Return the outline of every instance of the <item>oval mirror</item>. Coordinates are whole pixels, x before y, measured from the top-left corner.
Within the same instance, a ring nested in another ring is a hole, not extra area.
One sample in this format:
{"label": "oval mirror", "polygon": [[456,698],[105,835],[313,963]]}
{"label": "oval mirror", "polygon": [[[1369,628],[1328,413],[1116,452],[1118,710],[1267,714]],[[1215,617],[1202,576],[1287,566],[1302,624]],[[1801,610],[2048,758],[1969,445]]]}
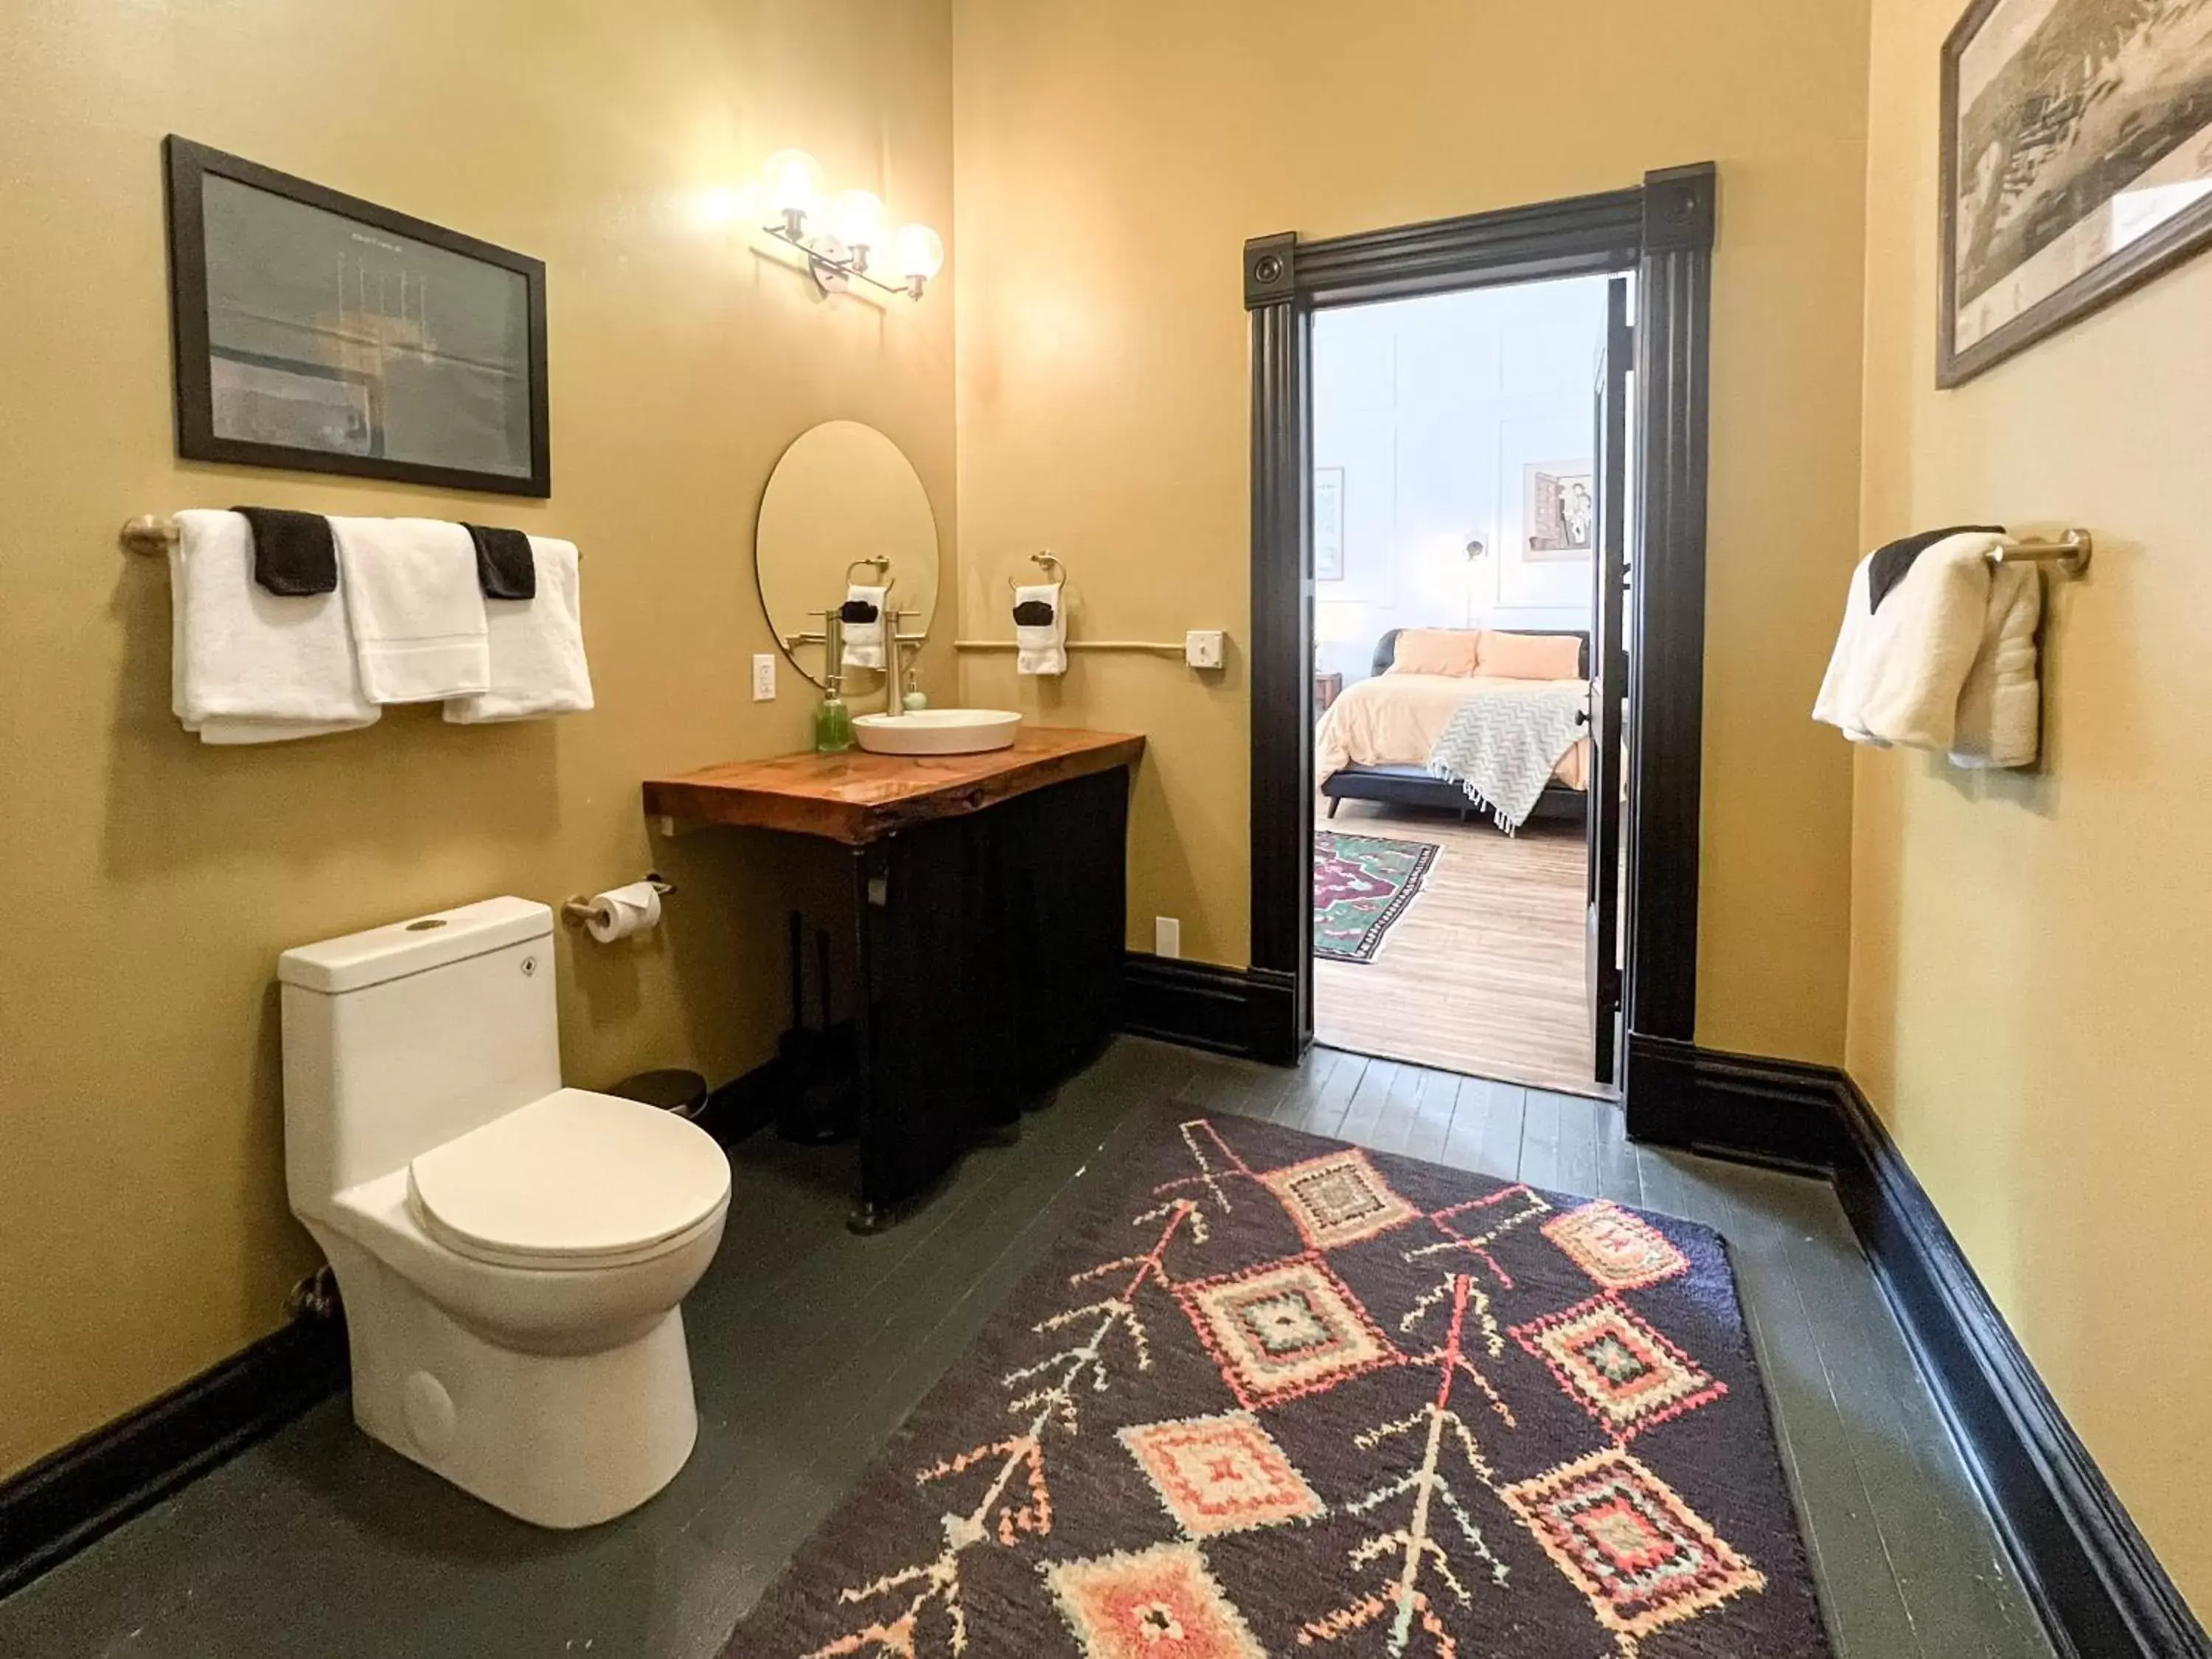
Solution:
{"label": "oval mirror", "polygon": [[[926,635],[933,618],[939,580],[939,542],[927,491],[911,464],[890,438],[862,422],[840,420],[817,425],[794,440],[777,464],[763,499],[756,536],[756,576],[763,606],[785,656],[817,687],[825,681],[823,645],[800,642],[801,635],[823,632],[823,611],[844,602],[848,584],[891,585],[885,608],[915,612],[898,623],[902,634]],[[848,692],[880,683],[872,671],[848,671]],[[884,560],[881,574],[866,562]]]}

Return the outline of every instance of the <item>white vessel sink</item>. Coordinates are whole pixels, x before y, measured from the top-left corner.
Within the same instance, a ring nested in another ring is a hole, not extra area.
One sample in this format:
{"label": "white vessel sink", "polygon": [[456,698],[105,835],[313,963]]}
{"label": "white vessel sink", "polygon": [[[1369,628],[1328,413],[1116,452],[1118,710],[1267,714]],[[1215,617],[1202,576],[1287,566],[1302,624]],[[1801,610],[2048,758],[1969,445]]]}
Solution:
{"label": "white vessel sink", "polygon": [[967,754],[1011,747],[1022,717],[1018,713],[989,709],[926,709],[894,714],[872,714],[857,717],[853,723],[857,741],[863,750],[877,753],[916,756]]}

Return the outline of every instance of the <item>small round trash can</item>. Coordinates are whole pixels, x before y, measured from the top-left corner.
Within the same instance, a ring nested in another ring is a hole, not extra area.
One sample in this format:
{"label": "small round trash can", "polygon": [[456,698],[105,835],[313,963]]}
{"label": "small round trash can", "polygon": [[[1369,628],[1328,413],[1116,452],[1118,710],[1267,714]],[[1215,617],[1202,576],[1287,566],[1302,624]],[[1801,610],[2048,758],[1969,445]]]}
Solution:
{"label": "small round trash can", "polygon": [[607,1091],[614,1096],[637,1101],[666,1110],[689,1121],[696,1121],[705,1111],[709,1092],[706,1079],[701,1073],[684,1069],[659,1069],[637,1074],[611,1086]]}

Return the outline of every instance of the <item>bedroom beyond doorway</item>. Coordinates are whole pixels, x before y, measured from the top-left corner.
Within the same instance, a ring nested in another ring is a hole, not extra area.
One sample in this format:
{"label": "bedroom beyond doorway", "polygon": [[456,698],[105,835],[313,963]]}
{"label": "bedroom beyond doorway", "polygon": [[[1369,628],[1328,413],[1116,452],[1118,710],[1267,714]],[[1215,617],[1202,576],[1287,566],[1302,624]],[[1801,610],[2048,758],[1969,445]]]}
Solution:
{"label": "bedroom beyond doorway", "polygon": [[1620,796],[1622,750],[1616,738],[1607,764],[1592,737],[1597,643],[1609,623],[1618,638],[1624,551],[1626,277],[1587,276],[1327,309],[1315,318],[1312,348],[1315,780],[1315,1037],[1332,1046],[1552,1089],[1610,1091],[1614,1043],[1592,952],[1620,959],[1613,930],[1599,941],[1595,896],[1617,894],[1619,821],[1593,809]]}

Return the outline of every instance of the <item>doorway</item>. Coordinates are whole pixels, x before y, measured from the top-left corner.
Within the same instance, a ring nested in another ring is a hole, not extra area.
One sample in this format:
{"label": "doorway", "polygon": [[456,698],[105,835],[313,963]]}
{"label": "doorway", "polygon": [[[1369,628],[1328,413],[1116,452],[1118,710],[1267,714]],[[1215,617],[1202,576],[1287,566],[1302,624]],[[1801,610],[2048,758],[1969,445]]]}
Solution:
{"label": "doorway", "polygon": [[[1621,639],[1626,532],[1631,274],[1477,287],[1321,311],[1313,320],[1311,397],[1316,821],[1314,852],[1315,1040],[1334,1048],[1559,1091],[1610,1092],[1618,1003],[1621,682],[1599,673],[1603,641]],[[1610,679],[1614,707],[1608,720],[1598,689]]]}
{"label": "doorway", "polygon": [[[1522,458],[1519,488],[1543,489],[1529,467],[1564,490],[1565,463],[1588,457],[1591,492],[1589,621],[1587,646],[1582,908],[1589,1083],[1598,1092],[1633,1079],[1639,1052],[1653,1057],[1692,1038],[1694,1012],[1702,672],[1707,354],[1715,174],[1710,164],[1654,173],[1634,189],[1321,241],[1278,234],[1247,244],[1244,270],[1253,361],[1252,957],[1247,989],[1253,1053],[1283,1062],[1316,1039],[1315,831],[1330,808],[1319,791],[1317,703],[1329,690],[1316,641],[1317,552],[1330,569],[1355,505],[1351,481],[1317,473],[1316,320],[1348,307],[1587,279],[1607,295],[1602,365],[1588,410],[1591,436],[1581,454]],[[1524,502],[1511,533],[1526,537]]]}

